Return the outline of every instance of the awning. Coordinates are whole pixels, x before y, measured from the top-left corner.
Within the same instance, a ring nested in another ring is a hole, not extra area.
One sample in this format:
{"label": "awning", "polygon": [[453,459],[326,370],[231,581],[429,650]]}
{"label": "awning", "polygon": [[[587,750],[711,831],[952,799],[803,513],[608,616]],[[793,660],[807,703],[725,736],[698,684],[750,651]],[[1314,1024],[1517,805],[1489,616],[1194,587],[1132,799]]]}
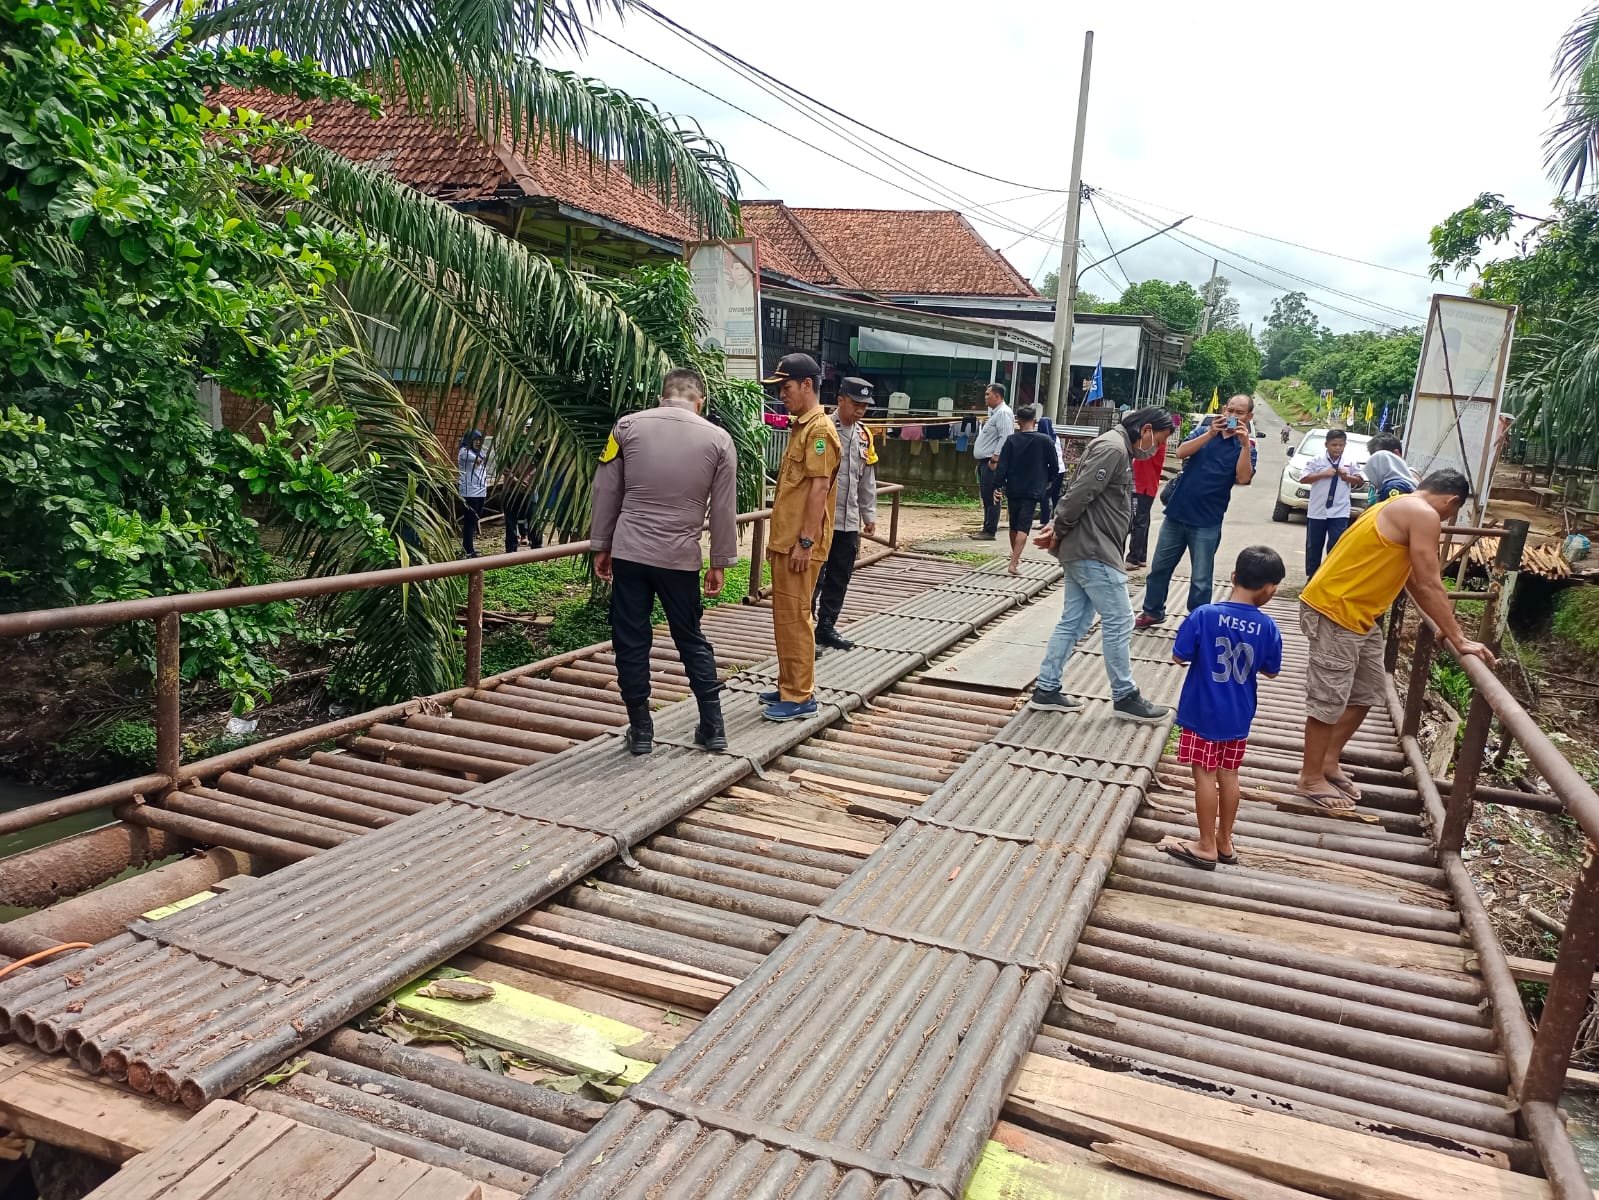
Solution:
{"label": "awning", "polygon": [[[960,347],[959,357],[990,358],[996,342],[1003,358],[1009,358],[1013,352],[1048,360],[1054,350],[1050,341],[999,324],[938,314],[923,310],[842,298],[832,295],[765,285],[761,289],[762,300],[768,300],[861,326],[863,340],[869,330],[908,337],[922,344],[952,343]],[[947,347],[935,350],[893,350],[889,353],[931,353],[942,358],[955,356]],[[982,347],[983,353],[973,353],[971,347]],[[873,349],[863,341],[861,349]]]}

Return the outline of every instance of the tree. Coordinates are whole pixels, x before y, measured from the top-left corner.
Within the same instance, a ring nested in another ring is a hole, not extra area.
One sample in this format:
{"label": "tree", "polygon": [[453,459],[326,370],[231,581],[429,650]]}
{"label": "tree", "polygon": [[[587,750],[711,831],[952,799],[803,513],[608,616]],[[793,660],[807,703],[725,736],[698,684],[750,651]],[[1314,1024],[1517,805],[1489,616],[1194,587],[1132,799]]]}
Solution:
{"label": "tree", "polygon": [[1038,290],[1045,297],[1052,299],[1058,299],[1059,279],[1059,274],[1056,270],[1045,273],[1044,279]]}
{"label": "tree", "polygon": [[1197,331],[1205,303],[1192,285],[1184,281],[1173,283],[1157,280],[1147,280],[1132,285],[1125,290],[1117,304],[1105,306],[1104,311],[1133,315],[1138,314],[1154,316],[1176,333],[1193,333]]}
{"label": "tree", "polygon": [[1565,33],[1558,47],[1553,72],[1555,86],[1564,93],[1558,101],[1560,117],[1546,133],[1544,141],[1545,168],[1563,190],[1580,195],[1586,182],[1599,168],[1599,5],[1590,5]]}
{"label": "tree", "polygon": [[1275,379],[1296,373],[1309,356],[1314,346],[1327,332],[1309,306],[1304,292],[1290,292],[1274,299],[1270,313],[1266,319],[1260,346],[1263,357],[1260,372],[1262,377]]}
{"label": "tree", "polygon": [[1208,330],[1241,328],[1241,309],[1239,301],[1230,294],[1230,281],[1225,277],[1217,275],[1213,280],[1208,280],[1199,290],[1202,301],[1210,311]]}
{"label": "tree", "polygon": [[[716,146],[603,84],[544,68],[529,53],[551,38],[573,44],[583,28],[574,5],[514,0],[494,8],[378,0],[351,22],[345,7],[301,0],[239,5],[210,0],[185,13],[202,48],[175,22],[157,37],[118,0],[65,0],[51,8],[27,1],[0,19],[0,247],[0,358],[13,372],[0,425],[0,602],[12,607],[205,588],[263,578],[270,568],[240,501],[245,491],[287,530],[283,552],[319,573],[449,556],[454,492],[425,424],[394,390],[367,336],[379,314],[402,361],[415,362],[437,396],[465,385],[501,432],[506,458],[537,452],[547,486],[560,490],[559,523],[584,525],[594,461],[617,414],[649,402],[671,360],[642,324],[652,286],[599,288],[465,215],[321,148],[288,123],[207,104],[217,86],[358,103],[376,113],[384,96],[468,135],[615,160],[714,235],[737,232],[736,180]],[[330,599],[320,611],[332,628],[357,624],[355,687],[378,699],[441,690],[459,676],[455,621],[460,585],[446,582]],[[294,625],[283,608],[203,614],[184,621],[185,671],[217,679],[247,700],[274,675],[259,652]],[[258,439],[212,434],[192,402],[199,381],[216,381],[263,404]],[[713,400],[747,460],[758,465],[760,420],[748,386],[719,379]],[[323,59],[376,92],[306,66],[306,56]],[[697,311],[678,307],[675,329],[696,329]]]}

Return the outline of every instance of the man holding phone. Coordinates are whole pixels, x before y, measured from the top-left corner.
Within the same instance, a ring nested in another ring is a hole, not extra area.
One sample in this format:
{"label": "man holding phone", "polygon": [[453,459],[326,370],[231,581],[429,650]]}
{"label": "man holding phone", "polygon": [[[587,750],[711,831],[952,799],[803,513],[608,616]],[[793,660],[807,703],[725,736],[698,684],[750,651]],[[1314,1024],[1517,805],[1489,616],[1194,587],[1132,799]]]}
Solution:
{"label": "man holding phone", "polygon": [[1204,423],[1175,452],[1184,467],[1169,498],[1146,585],[1143,609],[1135,623],[1140,630],[1161,623],[1166,618],[1165,606],[1172,576],[1185,552],[1190,556],[1189,612],[1212,601],[1214,560],[1221,538],[1221,528],[1233,487],[1252,482],[1256,457],[1248,434],[1255,404],[1251,395],[1239,394],[1229,398],[1225,410]]}

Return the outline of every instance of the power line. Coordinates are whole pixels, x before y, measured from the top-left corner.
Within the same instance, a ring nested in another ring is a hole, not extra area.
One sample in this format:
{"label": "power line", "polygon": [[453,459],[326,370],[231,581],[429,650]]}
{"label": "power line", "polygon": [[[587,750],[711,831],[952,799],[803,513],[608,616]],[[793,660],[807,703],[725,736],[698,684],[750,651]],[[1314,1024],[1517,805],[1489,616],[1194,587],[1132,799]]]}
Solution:
{"label": "power line", "polygon": [[731,53],[708,39],[673,20],[646,3],[637,3],[637,7],[657,21],[709,48],[717,54],[760,76],[764,79],[851,123],[903,148],[942,164],[975,176],[1016,187],[1029,188],[1041,193],[1064,194],[1068,189],[1043,187],[1006,179],[947,159],[888,134],[823,102]]}
{"label": "power line", "polygon": [[[1104,238],[1108,253],[1115,256],[1116,252],[1094,201],[1094,190],[1090,188],[1085,188],[1090,207],[1101,233]],[[1133,285],[1119,257],[1114,259],[1118,270],[1130,289]],[[1114,284],[1114,279],[1107,274],[1107,278]]]}
{"label": "power line", "polygon": [[[1434,283],[1440,282],[1428,275],[1354,257],[1229,224],[1221,221],[1196,215],[1191,219],[1239,233],[1348,262]],[[1168,205],[1131,196],[1100,187],[1096,189],[1110,196],[1176,212],[1182,210]]]}
{"label": "power line", "polygon": [[[612,45],[767,127],[871,178],[935,206],[956,208],[983,214],[983,218],[998,228],[1014,233],[1030,235],[1021,225],[975,200],[955,191],[925,173],[877,149],[831,121],[807,109],[792,99],[777,92],[734,62],[725,62],[692,38],[680,32],[673,22],[666,20],[663,26],[695,50],[728,69],[772,98],[890,168],[895,169],[934,191],[933,196],[885,177],[817,146],[813,142],[762,118],[610,37],[590,28],[591,33]],[[1043,195],[1050,189],[1037,189]]]}
{"label": "power line", "polygon": [[[1284,278],[1326,294],[1338,296],[1377,311],[1386,312],[1402,318],[1412,324],[1420,323],[1422,318],[1406,311],[1331,286],[1246,255],[1193,234],[1188,234],[1193,240],[1218,252],[1217,257],[1224,254],[1272,272]],[[1160,219],[1108,196],[1107,201],[1111,206],[1145,224],[1159,225]],[[1228,261],[1230,266],[1257,279],[1261,278],[1241,267],[1234,261]],[[1391,322],[1383,323],[1393,328]]]}

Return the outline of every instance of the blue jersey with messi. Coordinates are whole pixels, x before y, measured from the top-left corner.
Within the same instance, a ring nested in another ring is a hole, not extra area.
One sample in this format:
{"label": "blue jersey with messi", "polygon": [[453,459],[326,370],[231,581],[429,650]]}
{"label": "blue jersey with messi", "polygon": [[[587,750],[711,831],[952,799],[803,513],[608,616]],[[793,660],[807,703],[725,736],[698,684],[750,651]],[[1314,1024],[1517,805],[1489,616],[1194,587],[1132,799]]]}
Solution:
{"label": "blue jersey with messi", "polygon": [[1270,615],[1253,605],[1231,601],[1208,604],[1189,613],[1179,629],[1173,655],[1189,664],[1178,707],[1175,723],[1212,742],[1246,739],[1257,707],[1257,674],[1274,675],[1281,671],[1283,646],[1280,631]]}

